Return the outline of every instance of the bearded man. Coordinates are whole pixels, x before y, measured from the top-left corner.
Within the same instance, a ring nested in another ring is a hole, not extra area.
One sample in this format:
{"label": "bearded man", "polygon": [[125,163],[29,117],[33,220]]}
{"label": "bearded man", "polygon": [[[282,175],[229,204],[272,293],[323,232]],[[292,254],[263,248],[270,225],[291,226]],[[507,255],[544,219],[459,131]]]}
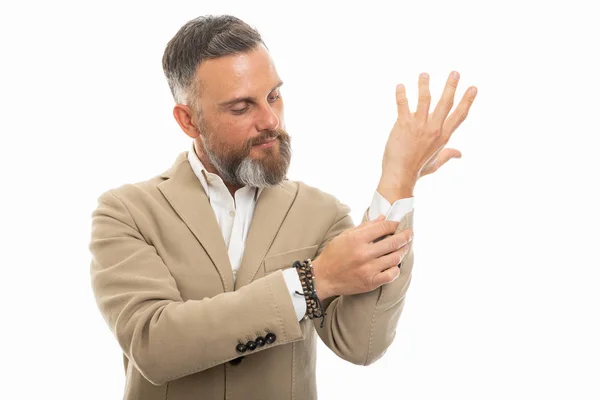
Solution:
{"label": "bearded man", "polygon": [[389,135],[382,162],[382,175],[360,226],[354,226],[347,207],[334,196],[299,181],[289,181],[286,176],[291,157],[291,139],[285,129],[281,80],[260,33],[236,17],[224,15],[199,17],[186,23],[167,44],[163,58],[164,71],[175,101],[173,116],[184,133],[192,139],[190,149],[178,155],[170,169],[146,181],[121,185],[102,194],[92,215],[91,255],[91,282],[98,306],[122,349],[126,379],[125,400],[258,399],[317,399],[315,368],[317,337],[338,356],[354,364],[369,365],[380,358],[393,341],[411,277],[413,265],[413,191],[418,178],[431,173],[461,152],[443,147],[466,116],[476,92],[472,87],[449,118],[459,74],[451,73],[440,101],[431,115],[428,74],[419,77],[419,102],[415,113],[410,113],[403,85],[396,86],[398,118]]}

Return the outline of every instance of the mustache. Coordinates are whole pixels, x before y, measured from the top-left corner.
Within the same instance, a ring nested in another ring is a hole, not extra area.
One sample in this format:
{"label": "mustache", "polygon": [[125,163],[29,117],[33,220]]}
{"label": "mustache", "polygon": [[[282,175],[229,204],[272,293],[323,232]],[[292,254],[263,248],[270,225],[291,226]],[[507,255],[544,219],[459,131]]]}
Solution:
{"label": "mustache", "polygon": [[249,148],[255,145],[259,145],[269,141],[275,138],[281,138],[281,140],[289,139],[289,134],[285,131],[281,129],[273,130],[264,131],[261,135],[249,142]]}

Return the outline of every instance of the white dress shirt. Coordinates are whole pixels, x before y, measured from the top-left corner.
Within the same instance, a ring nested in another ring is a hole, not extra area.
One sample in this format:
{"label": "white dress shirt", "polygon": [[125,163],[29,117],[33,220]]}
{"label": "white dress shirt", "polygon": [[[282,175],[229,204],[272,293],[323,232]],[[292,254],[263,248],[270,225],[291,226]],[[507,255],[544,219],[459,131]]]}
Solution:
{"label": "white dress shirt", "polygon": [[[245,186],[235,191],[235,200],[219,175],[207,171],[196,154],[192,143],[192,149],[188,153],[188,160],[192,169],[205,190],[211,206],[214,211],[224,239],[233,271],[233,277],[235,282],[244,250],[245,243],[254,211],[256,202],[262,192],[262,188]],[[392,206],[382,195],[375,191],[368,215],[369,221],[384,213],[387,220],[401,221],[404,216],[413,209],[413,203],[414,197],[399,199]],[[299,321],[304,317],[306,310],[306,304],[304,296],[296,295],[295,291],[302,293],[302,286],[296,270],[292,267],[282,271]]]}

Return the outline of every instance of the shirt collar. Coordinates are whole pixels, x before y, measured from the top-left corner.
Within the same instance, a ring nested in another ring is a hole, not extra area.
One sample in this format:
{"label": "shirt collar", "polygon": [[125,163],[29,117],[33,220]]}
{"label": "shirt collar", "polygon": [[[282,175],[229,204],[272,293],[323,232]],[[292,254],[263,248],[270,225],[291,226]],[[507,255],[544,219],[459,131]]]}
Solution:
{"label": "shirt collar", "polygon": [[[216,185],[220,185],[225,186],[225,185],[222,179],[219,175],[207,171],[198,157],[196,153],[192,142],[191,150],[188,153],[188,160],[193,171],[198,178],[206,193],[208,198],[210,199],[210,188]],[[255,192],[254,201],[256,202],[260,196],[264,188],[256,188]]]}

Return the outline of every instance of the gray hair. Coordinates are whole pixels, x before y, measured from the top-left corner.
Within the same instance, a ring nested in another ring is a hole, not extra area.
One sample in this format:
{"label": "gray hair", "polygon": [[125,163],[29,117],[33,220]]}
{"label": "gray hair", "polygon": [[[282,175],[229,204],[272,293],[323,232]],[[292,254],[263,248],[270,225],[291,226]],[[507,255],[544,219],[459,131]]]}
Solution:
{"label": "gray hair", "polygon": [[186,22],[168,43],[165,49],[162,60],[163,70],[175,102],[180,104],[189,105],[199,111],[196,107],[196,103],[199,93],[194,77],[197,67],[205,60],[217,58],[233,54],[246,52],[255,49],[259,44],[264,43],[258,31],[244,22],[240,19],[230,15],[222,15],[218,16],[206,15]]}

